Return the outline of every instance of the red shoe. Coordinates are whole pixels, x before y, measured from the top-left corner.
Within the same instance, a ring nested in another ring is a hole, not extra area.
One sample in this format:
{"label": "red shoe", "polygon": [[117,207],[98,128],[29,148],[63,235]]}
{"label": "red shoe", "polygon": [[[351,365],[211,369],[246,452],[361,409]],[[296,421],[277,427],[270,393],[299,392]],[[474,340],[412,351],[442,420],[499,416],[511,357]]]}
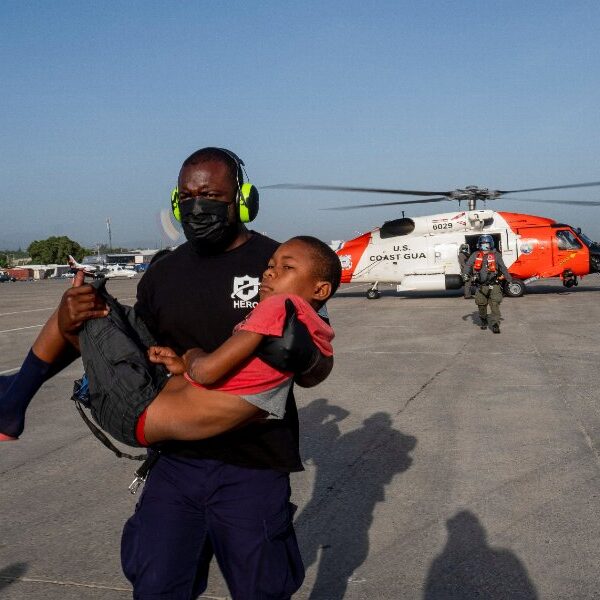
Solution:
{"label": "red shoe", "polygon": [[0,442],[14,441],[18,440],[18,437],[15,437],[4,434],[0,432]]}

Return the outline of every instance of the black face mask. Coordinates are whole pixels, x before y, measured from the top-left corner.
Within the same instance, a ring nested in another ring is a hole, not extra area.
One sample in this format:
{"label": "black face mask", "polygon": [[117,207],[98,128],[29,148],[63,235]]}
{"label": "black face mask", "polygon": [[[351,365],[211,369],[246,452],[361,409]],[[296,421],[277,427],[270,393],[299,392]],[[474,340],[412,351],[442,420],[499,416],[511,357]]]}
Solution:
{"label": "black face mask", "polygon": [[238,223],[229,223],[228,215],[230,203],[212,200],[199,196],[184,201],[180,203],[181,220],[185,237],[199,254],[214,254],[222,252],[232,243],[238,233]]}

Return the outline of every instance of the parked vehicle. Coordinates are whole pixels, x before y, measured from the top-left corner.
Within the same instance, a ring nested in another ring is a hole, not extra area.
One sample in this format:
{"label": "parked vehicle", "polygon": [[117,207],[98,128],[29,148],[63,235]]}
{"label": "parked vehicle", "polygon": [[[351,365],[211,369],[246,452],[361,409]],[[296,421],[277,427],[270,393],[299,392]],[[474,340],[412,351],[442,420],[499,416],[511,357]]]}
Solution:
{"label": "parked vehicle", "polygon": [[5,272],[0,272],[0,282],[15,282],[16,278],[12,276]]}
{"label": "parked vehicle", "polygon": [[110,265],[97,274],[106,278],[131,278],[136,276],[136,272],[134,270],[128,269],[120,265]]}

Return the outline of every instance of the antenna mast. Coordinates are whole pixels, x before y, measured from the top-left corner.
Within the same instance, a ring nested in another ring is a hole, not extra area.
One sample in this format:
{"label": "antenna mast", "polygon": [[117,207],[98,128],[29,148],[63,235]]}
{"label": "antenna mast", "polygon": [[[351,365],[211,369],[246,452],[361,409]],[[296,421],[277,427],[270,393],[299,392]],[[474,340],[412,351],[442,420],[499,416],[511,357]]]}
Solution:
{"label": "antenna mast", "polygon": [[109,250],[112,251],[112,244],[111,229],[110,218],[107,218],[106,222],[108,231],[109,245]]}

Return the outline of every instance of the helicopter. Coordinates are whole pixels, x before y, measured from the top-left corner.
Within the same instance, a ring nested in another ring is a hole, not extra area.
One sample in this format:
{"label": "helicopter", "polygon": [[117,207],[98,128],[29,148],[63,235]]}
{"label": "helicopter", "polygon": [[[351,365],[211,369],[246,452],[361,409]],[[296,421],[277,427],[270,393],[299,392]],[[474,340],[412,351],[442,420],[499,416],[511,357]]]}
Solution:
{"label": "helicopter", "polygon": [[[600,273],[600,244],[590,239],[581,230],[546,217],[478,208],[478,203],[496,200],[508,194],[600,186],[599,182],[509,190],[493,190],[473,185],[449,191],[431,191],[305,184],[274,184],[268,188],[353,192],[420,196],[421,199],[334,207],[323,210],[344,210],[385,206],[458,201],[459,211],[418,217],[404,217],[387,221],[381,226],[341,244],[336,250],[342,266],[342,283],[361,282],[371,284],[366,293],[368,299],[380,298],[379,283],[396,284],[397,292],[457,290],[464,286],[458,261],[460,245],[467,244],[472,253],[476,250],[478,237],[485,233],[491,235],[513,279],[511,283],[504,283],[504,294],[510,297],[520,297],[525,293],[527,284],[539,279],[559,277],[566,288],[577,286],[580,278],[591,273]],[[528,199],[529,202],[555,203],[588,206],[600,206],[600,201]],[[464,201],[467,209],[459,210]],[[521,200],[508,197],[504,200]]]}

